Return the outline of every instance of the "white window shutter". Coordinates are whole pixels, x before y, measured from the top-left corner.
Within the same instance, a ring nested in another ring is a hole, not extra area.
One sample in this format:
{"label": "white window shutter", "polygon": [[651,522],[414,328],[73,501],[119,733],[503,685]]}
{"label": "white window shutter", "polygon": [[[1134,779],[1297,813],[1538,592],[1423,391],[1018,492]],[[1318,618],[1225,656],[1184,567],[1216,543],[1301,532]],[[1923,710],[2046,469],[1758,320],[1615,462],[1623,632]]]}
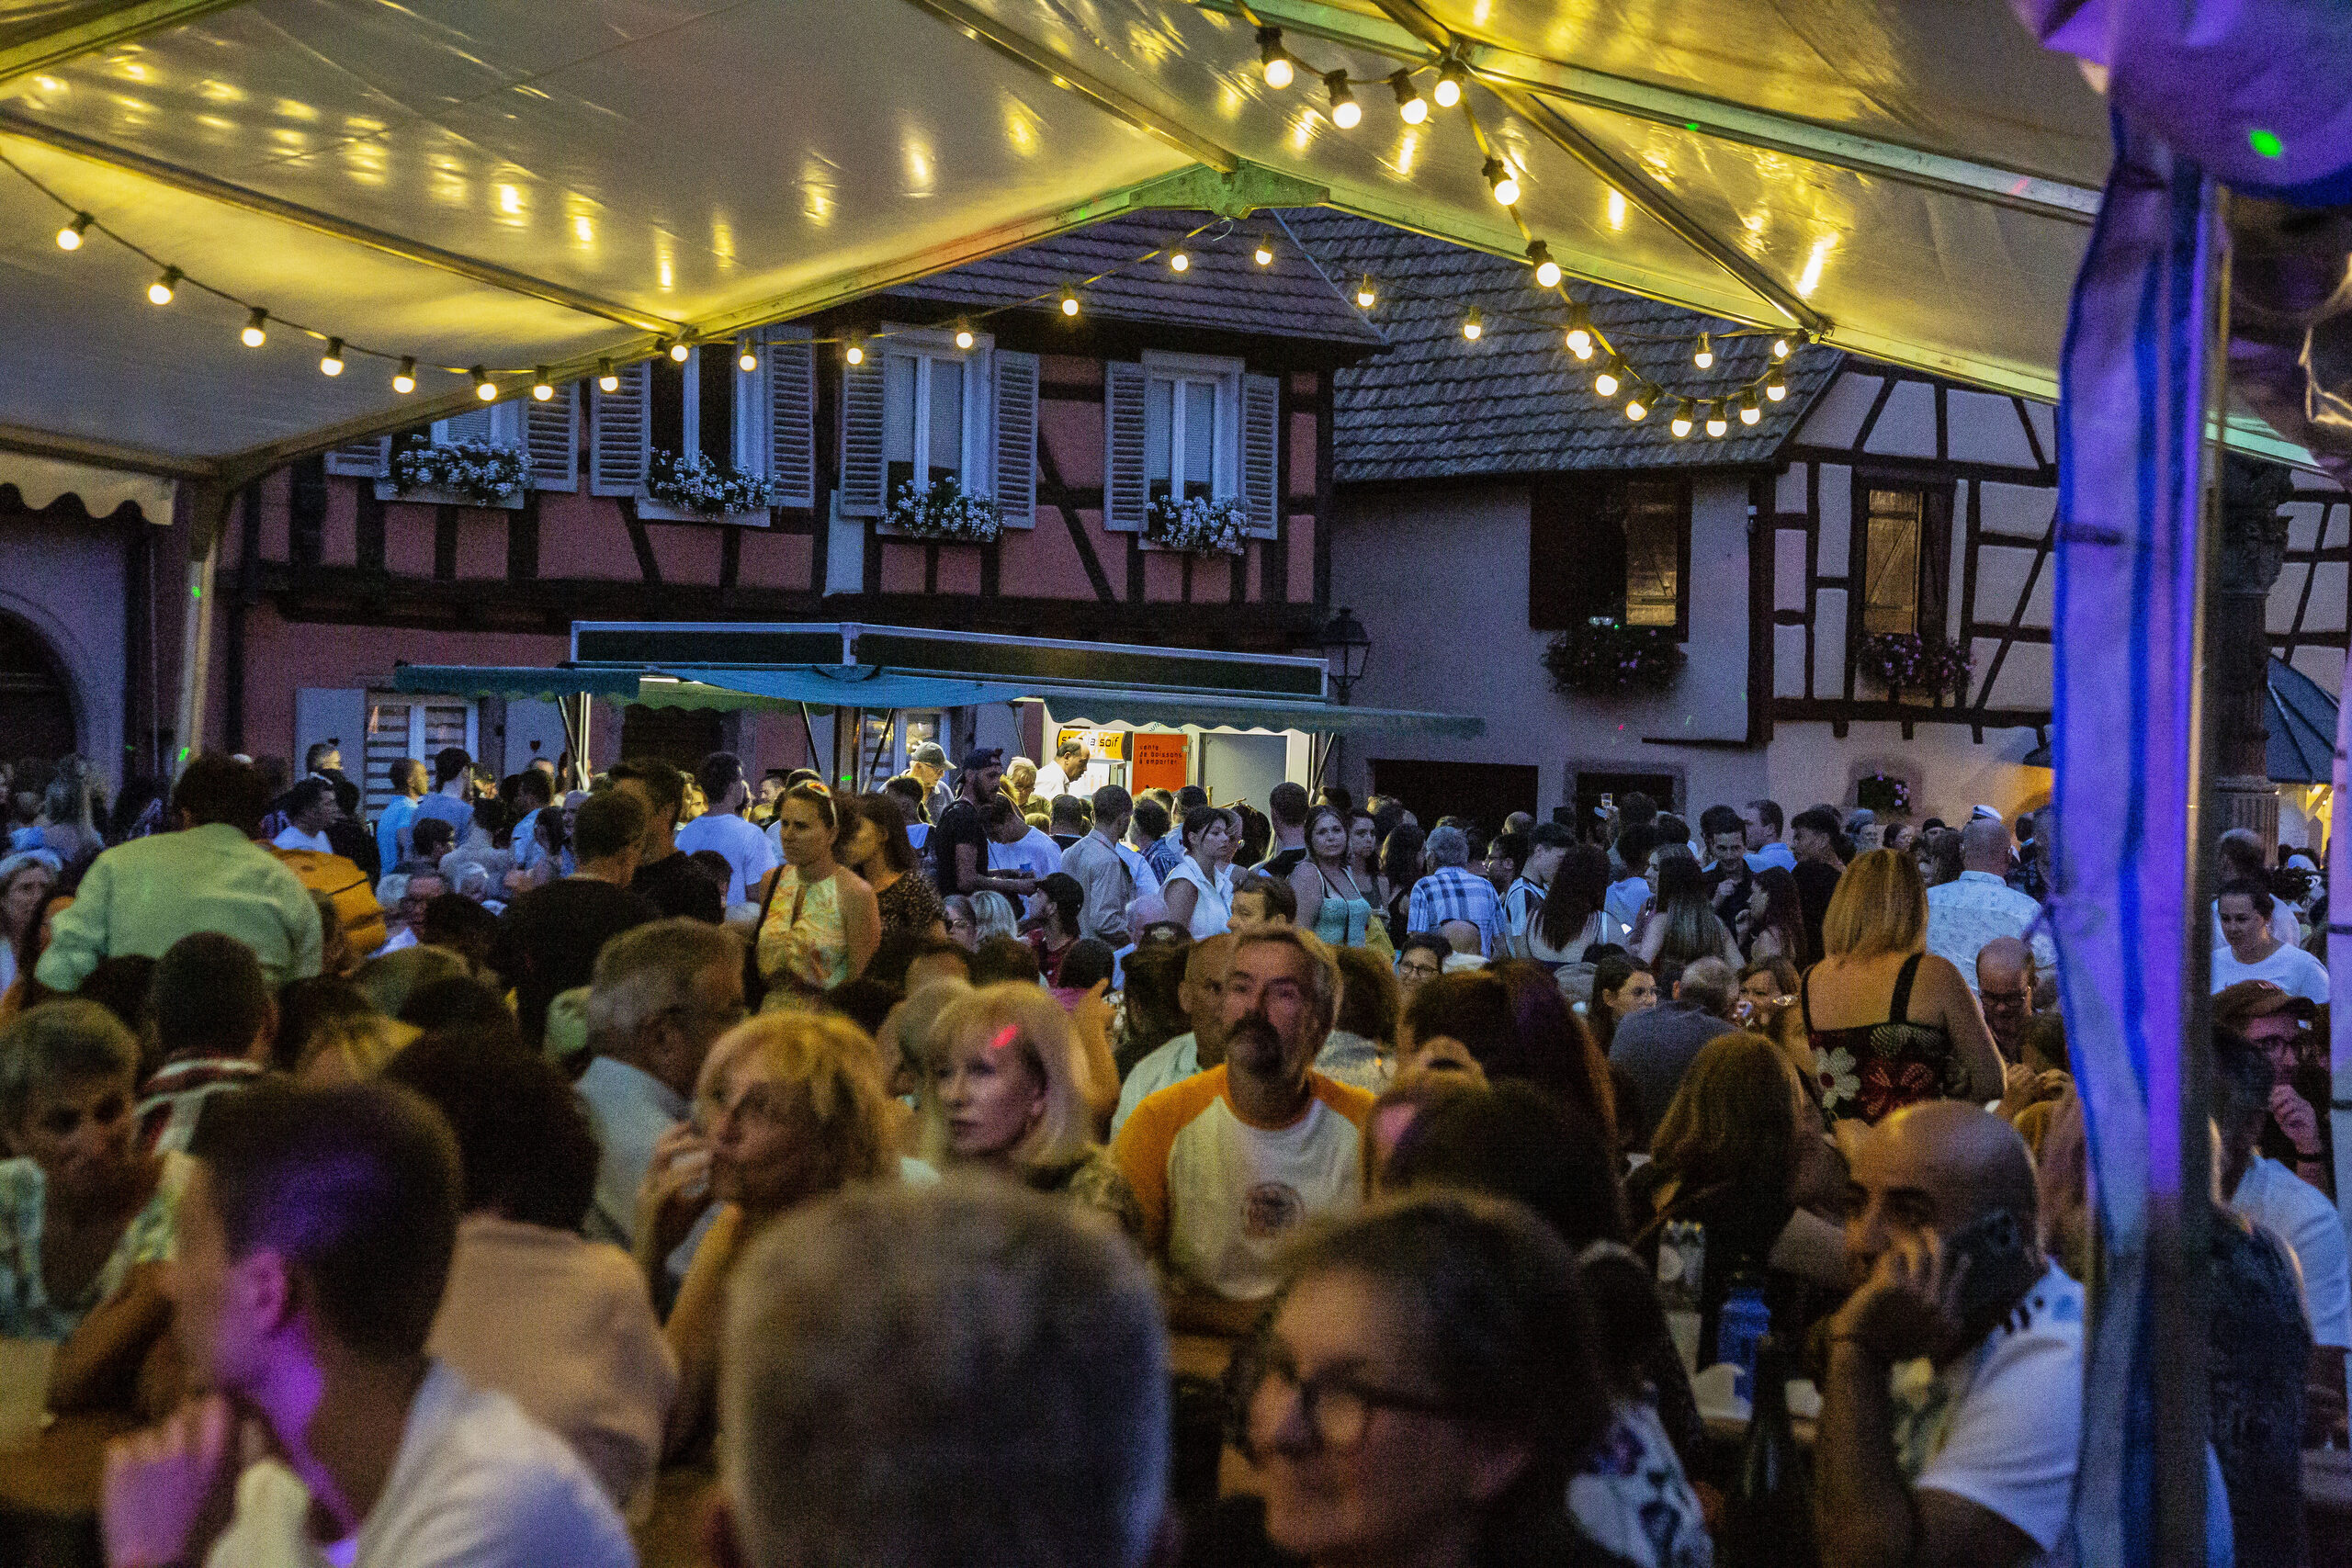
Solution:
{"label": "white window shutter", "polygon": [[535,400],[522,405],[526,464],[537,490],[575,492],[578,487],[577,429],[578,391],[575,385],[560,387],[555,397],[544,403]]}
{"label": "white window shutter", "polygon": [[1141,365],[1113,362],[1105,364],[1105,473],[1103,525],[1107,531],[1141,532],[1148,501],[1146,471],[1146,373]]}
{"label": "white window shutter", "polygon": [[839,509],[845,517],[878,517],[884,513],[884,355],[869,349],[863,365],[843,367],[842,435]]}
{"label": "white window shutter", "polygon": [[766,392],[765,400],[767,472],[775,482],[777,505],[813,509],[816,503],[816,457],[814,425],[816,412],[815,351],[804,329],[772,329],[762,354]]}
{"label": "white window shutter", "polygon": [[1034,528],[1036,504],[1036,452],[1038,409],[1038,360],[1035,355],[1001,350],[994,353],[994,496],[1006,527]]}
{"label": "white window shutter", "polygon": [[636,495],[642,491],[650,462],[650,370],[642,360],[618,370],[618,389],[609,394],[598,389],[591,393],[593,417],[590,475],[591,493],[601,496]]}
{"label": "white window shutter", "polygon": [[386,478],[389,472],[390,437],[380,437],[368,440],[345,443],[329,449],[324,456],[325,469],[328,474],[374,479]]}
{"label": "white window shutter", "polygon": [[1272,377],[1250,375],[1243,378],[1243,404],[1241,457],[1242,496],[1248,511],[1248,532],[1251,536],[1272,538],[1277,536],[1279,517],[1279,380]]}

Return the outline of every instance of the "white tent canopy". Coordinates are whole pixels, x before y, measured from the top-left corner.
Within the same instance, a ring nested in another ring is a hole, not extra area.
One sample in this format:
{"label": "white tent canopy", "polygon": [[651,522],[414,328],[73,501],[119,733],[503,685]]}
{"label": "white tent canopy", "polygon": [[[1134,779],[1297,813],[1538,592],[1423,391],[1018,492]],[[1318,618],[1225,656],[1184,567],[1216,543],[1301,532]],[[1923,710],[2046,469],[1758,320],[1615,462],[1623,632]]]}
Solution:
{"label": "white tent canopy", "polygon": [[[0,342],[0,443],[234,483],[297,452],[469,406],[465,367],[486,365],[511,393],[540,365],[574,377],[680,332],[714,334],[785,318],[1140,205],[1244,209],[1318,201],[1514,255],[1526,243],[1481,175],[1484,153],[1458,108],[1407,127],[1380,77],[1410,65],[1426,93],[1449,50],[1474,73],[1465,105],[1525,189],[1517,212],[1572,274],[2017,392],[2050,397],[2066,299],[2108,157],[2103,106],[2067,61],[2041,51],[1997,0],[1917,7],[1838,0],[1796,8],[1721,0],[1638,9],[1590,0],[0,0],[0,153],[66,204],[0,168],[0,250],[11,331]],[[260,351],[239,344],[243,309],[185,285],[166,309],[143,302],[160,262],[288,321],[426,366],[411,398],[391,392],[391,362],[356,357],[341,378],[319,374],[320,343],[278,324]],[[1262,80],[1252,18],[1281,27],[1293,55],[1358,79],[1363,123],[1340,131],[1311,72],[1283,92]],[[70,254],[52,236],[79,209],[156,258],[96,236]]]}

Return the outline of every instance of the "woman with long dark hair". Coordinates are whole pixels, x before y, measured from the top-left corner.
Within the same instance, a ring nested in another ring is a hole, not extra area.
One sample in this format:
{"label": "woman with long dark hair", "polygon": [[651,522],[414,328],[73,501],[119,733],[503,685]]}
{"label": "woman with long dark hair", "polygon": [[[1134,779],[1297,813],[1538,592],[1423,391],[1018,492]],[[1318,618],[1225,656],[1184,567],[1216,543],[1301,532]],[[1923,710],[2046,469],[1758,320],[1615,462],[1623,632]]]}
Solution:
{"label": "woman with long dark hair", "polygon": [[1596,944],[1623,944],[1629,937],[1624,928],[1605,908],[1610,877],[1607,852],[1598,846],[1580,842],[1569,847],[1554,874],[1530,934],[1530,958],[1554,972],[1565,965],[1580,962],[1585,950]]}
{"label": "woman with long dark hair", "polygon": [[842,861],[867,883],[875,893],[883,932],[902,931],[931,939],[945,937],[944,913],[939,897],[928,880],[916,874],[916,858],[896,795],[876,794],[858,797],[860,821],[842,852]]}
{"label": "woman with long dark hair", "polygon": [[1213,806],[1202,805],[1187,812],[1182,825],[1183,854],[1163,882],[1162,894],[1170,919],[1184,925],[1195,941],[1224,932],[1229,928],[1233,892],[1232,860],[1235,833],[1231,815]]}
{"label": "woman with long dark hair", "polygon": [[1782,957],[1801,971],[1817,956],[1810,952],[1796,884],[1791,873],[1778,866],[1767,866],[1753,877],[1749,897],[1738,919],[1751,960]]}
{"label": "woman with long dark hair", "polygon": [[1634,946],[1635,954],[1648,964],[1672,961],[1685,965],[1704,957],[1722,957],[1736,967],[1741,958],[1736,942],[1712,907],[1703,875],[1695,857],[1680,843],[1661,846],[1653,855],[1651,875],[1656,900]]}
{"label": "woman with long dark hair", "polygon": [[1385,909],[1393,944],[1401,952],[1411,931],[1408,914],[1411,888],[1422,874],[1421,854],[1427,839],[1421,828],[1407,821],[1391,831],[1383,846],[1381,864],[1383,882],[1387,891]]}
{"label": "woman with long dark hair", "polygon": [[1588,1029],[1604,1058],[1612,1045],[1615,1028],[1630,1014],[1657,1006],[1659,999],[1655,982],[1647,967],[1622,952],[1600,958],[1595,965],[1590,1000],[1585,1017]]}

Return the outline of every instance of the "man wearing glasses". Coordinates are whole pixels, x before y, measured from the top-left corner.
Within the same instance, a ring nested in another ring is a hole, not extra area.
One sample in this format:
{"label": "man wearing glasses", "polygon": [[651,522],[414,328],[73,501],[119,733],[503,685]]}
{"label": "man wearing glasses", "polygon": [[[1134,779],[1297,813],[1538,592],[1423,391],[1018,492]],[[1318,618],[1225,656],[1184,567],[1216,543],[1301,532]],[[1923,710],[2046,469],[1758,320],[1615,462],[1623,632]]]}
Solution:
{"label": "man wearing glasses", "polygon": [[1144,1099],[1121,1129],[1113,1154],[1144,1208],[1147,1248],[1162,1262],[1172,1291],[1171,1323],[1224,1331],[1245,1329],[1275,1285],[1274,1260],[1286,1240],[1309,1219],[1354,1208],[1359,1195],[1361,1132],[1374,1096],[1314,1071],[1311,1066],[1331,1030],[1338,992],[1338,968],[1327,947],[1310,934],[1275,926],[1242,938],[1236,943],[1221,995],[1227,1061]]}

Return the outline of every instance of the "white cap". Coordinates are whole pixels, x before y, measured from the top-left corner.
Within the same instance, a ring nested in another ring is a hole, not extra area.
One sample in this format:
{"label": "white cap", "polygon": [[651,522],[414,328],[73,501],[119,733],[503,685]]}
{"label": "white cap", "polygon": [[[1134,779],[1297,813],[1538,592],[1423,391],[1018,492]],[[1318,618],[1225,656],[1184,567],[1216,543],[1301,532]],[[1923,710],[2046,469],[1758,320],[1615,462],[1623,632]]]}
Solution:
{"label": "white cap", "polygon": [[1988,805],[1979,804],[1972,807],[1971,819],[1989,819],[1998,822],[2006,820],[2002,813]]}

